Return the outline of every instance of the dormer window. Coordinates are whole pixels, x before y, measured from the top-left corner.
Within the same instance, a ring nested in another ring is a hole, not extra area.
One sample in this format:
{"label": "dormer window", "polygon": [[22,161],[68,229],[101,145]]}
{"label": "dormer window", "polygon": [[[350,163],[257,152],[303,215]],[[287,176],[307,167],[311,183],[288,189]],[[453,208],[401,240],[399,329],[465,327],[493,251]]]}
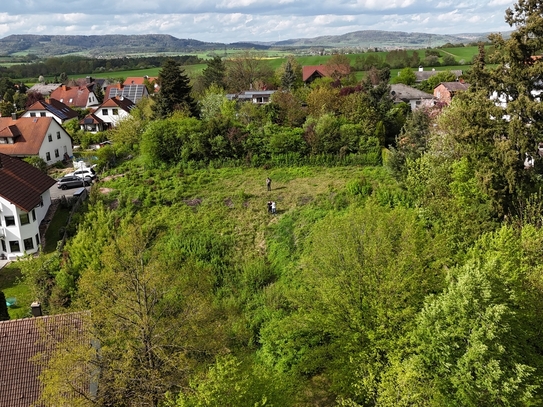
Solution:
{"label": "dormer window", "polygon": [[31,112],[30,115],[30,117],[36,117],[36,113],[35,112]]}
{"label": "dormer window", "polygon": [[102,109],[102,115],[106,116],[107,114],[108,116],[108,109]]}

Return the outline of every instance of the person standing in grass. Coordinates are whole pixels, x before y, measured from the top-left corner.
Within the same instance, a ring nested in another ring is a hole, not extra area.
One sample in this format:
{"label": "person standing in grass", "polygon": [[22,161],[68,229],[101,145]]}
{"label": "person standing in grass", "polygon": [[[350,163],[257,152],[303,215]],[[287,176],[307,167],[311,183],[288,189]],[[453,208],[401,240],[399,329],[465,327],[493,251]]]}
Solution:
{"label": "person standing in grass", "polygon": [[271,191],[271,178],[267,177],[266,179],[267,191]]}
{"label": "person standing in grass", "polygon": [[277,202],[273,201],[271,203],[271,210],[272,214],[276,214],[276,203]]}

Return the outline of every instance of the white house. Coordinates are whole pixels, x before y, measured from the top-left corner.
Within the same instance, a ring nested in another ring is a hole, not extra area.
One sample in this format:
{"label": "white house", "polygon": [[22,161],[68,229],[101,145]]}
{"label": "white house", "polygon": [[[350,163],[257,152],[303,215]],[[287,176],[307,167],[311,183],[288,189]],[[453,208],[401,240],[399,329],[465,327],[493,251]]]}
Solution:
{"label": "white house", "polygon": [[0,258],[14,259],[26,253],[33,253],[38,251],[40,246],[40,237],[39,228],[40,224],[45,217],[51,203],[49,188],[57,182],[40,170],[20,159],[0,154]]}
{"label": "white house", "polygon": [[71,119],[78,117],[78,113],[65,104],[61,102],[54,99],[50,99],[47,101],[38,101],[34,103],[29,107],[26,110],[22,117],[52,117],[60,124],[61,124]]}
{"label": "white house", "polygon": [[390,93],[391,97],[395,103],[400,103],[404,102],[410,105],[412,111],[418,108],[423,107],[432,107],[435,103],[435,99],[433,95],[427,93],[404,84],[392,84]]}
{"label": "white house", "polygon": [[72,147],[73,141],[71,137],[62,126],[51,117],[22,117],[17,119],[16,117],[0,117],[0,153],[16,157],[29,157],[38,156],[44,160],[48,166],[73,155]]}
{"label": "white house", "polygon": [[81,130],[94,132],[104,130],[115,126],[122,120],[129,116],[131,111],[136,105],[129,99],[122,97],[113,97],[108,99],[98,106],[94,111],[79,122]]}

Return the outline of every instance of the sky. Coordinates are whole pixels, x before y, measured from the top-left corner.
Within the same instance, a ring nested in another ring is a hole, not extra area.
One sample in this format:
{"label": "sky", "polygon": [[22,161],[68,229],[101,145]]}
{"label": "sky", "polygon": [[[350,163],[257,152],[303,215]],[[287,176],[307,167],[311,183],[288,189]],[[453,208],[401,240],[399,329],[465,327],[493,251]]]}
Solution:
{"label": "sky", "polygon": [[515,3],[510,0],[295,0],[118,0],[113,1],[99,0],[2,0],[0,7],[0,38],[15,34],[74,35],[134,34],[168,34],[181,39],[194,39],[207,42],[230,43],[244,41],[276,41],[300,38],[312,38],[324,35],[338,35],[361,30],[381,30],[445,34],[503,32],[511,30],[504,20],[505,10]]}

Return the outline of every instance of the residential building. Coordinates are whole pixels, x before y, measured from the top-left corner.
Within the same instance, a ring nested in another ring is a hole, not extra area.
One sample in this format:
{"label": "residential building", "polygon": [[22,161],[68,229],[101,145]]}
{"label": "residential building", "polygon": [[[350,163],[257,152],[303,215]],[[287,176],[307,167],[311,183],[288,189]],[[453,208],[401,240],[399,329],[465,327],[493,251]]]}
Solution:
{"label": "residential building", "polygon": [[450,104],[453,97],[459,92],[465,91],[469,88],[469,84],[464,82],[443,82],[434,88],[434,96],[441,102],[448,105]]}
{"label": "residential building", "polygon": [[412,111],[418,108],[423,107],[433,106],[435,103],[435,97],[432,95],[427,93],[404,84],[392,84],[390,94],[395,103],[408,103],[410,106]]}
{"label": "residential building", "polygon": [[270,102],[271,95],[277,91],[273,90],[265,90],[257,91],[250,90],[246,91],[243,91],[236,94],[227,94],[226,96],[228,100],[237,100],[245,102],[245,101],[249,101],[255,104],[266,104]]}
{"label": "residential building", "polygon": [[60,86],[51,93],[50,97],[59,101],[71,107],[86,108],[96,106],[100,103],[92,90],[93,84],[76,87],[71,87],[64,85]]}
{"label": "residential building", "polygon": [[51,117],[55,119],[59,124],[61,124],[71,119],[78,117],[78,113],[65,104],[55,99],[50,99],[46,101],[38,101],[31,105],[25,112],[21,117]]}
{"label": "residential building", "polygon": [[[38,251],[40,246],[39,227],[51,204],[51,200],[49,188],[56,184],[55,180],[37,168],[19,159],[2,154],[0,154],[0,257],[11,259],[15,259],[27,253],[34,253]],[[6,351],[2,348],[1,354]]]}
{"label": "residential building", "polygon": [[62,86],[62,84],[60,83],[47,84],[43,83],[37,83],[32,86],[32,87],[28,89],[26,93],[30,93],[35,92],[39,93],[45,97],[46,98],[48,98],[51,94],[54,91],[58,88]]}
{"label": "residential building", "polygon": [[339,72],[343,76],[347,76],[351,71],[351,67],[348,65],[340,65],[333,68],[326,65],[320,64],[322,65],[310,66],[302,66],[302,80],[305,84],[309,84],[315,80],[320,78],[327,77],[332,77],[333,72]]}
{"label": "residential building", "polygon": [[[43,387],[38,375],[43,371],[43,364],[47,362],[58,345],[62,343],[81,344],[97,347],[97,342],[90,339],[88,324],[90,312],[79,312],[46,316],[39,316],[42,311],[35,311],[40,307],[40,303],[32,303],[32,312],[38,314],[36,317],[4,321],[0,321],[0,341],[1,345],[0,362],[2,369],[2,377],[0,381],[0,406],[13,407],[28,407],[37,403]],[[85,375],[86,369],[81,369],[82,374],[69,383],[74,395],[84,395],[90,399],[96,395],[97,383],[93,381],[90,375]],[[68,393],[63,395],[68,401],[73,395]]]}
{"label": "residential building", "polygon": [[47,165],[51,165],[57,162],[73,156],[72,146],[73,142],[71,137],[61,125],[56,120],[51,117],[24,117],[18,118],[14,117],[0,117],[0,153],[16,157],[30,157],[37,156],[43,159]]}
{"label": "residential building", "polygon": [[99,106],[90,114],[80,121],[80,128],[85,131],[89,131],[93,132],[100,131],[116,126],[123,119],[130,115],[130,112],[136,105],[130,100],[123,97],[113,97],[108,99]]}
{"label": "residential building", "polygon": [[107,87],[105,93],[104,100],[106,100],[114,97],[128,99],[134,103],[138,103],[141,99],[149,96],[148,90],[145,85],[141,84],[131,84],[127,85],[115,84]]}

